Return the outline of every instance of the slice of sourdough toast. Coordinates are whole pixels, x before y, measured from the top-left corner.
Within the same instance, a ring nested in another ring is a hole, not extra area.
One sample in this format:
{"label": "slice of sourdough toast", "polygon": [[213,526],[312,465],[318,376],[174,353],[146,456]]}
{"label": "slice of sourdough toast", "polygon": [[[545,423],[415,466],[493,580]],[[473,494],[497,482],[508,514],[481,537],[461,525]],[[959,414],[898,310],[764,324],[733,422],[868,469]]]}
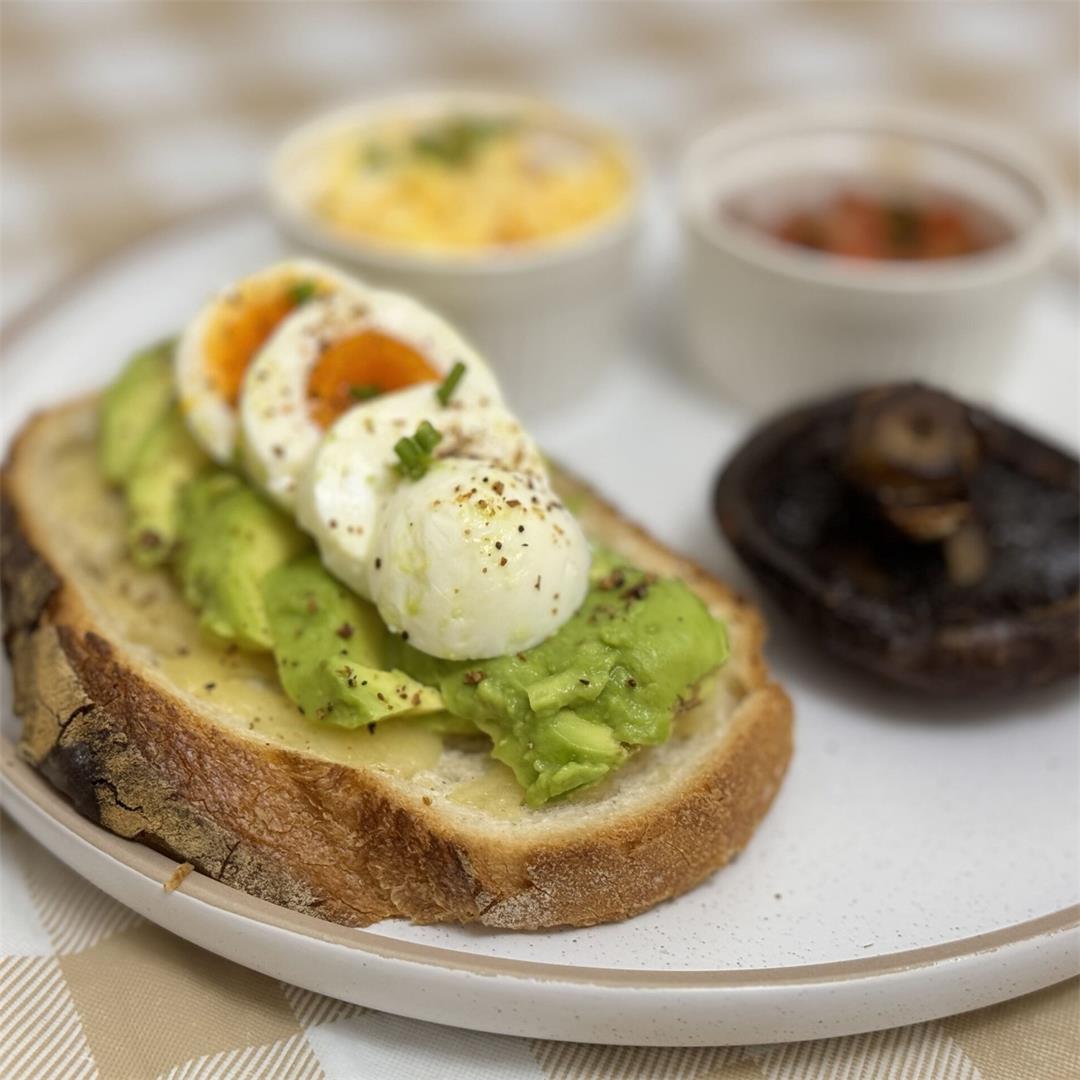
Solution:
{"label": "slice of sourdough toast", "polygon": [[200,637],[195,619],[167,572],[138,570],[126,557],[123,500],[104,485],[95,458],[96,403],[88,400],[41,414],[26,426],[11,450],[3,475],[4,637],[14,670],[15,707],[23,723],[20,752],[88,816],[114,832],[150,845],[221,881],[295,910],[354,926],[390,917],[531,929],[623,919],[689,889],[732,858],[747,842],[778,790],[792,749],[791,706],[784,692],[769,680],[762,657],[763,628],[757,613],[704,571],[673,555],[568,476],[556,477],[557,487],[590,536],[645,569],[683,577],[728,626],[732,656],[700,701],[686,703],[668,743],[641,751],[600,785],[535,811],[524,808],[509,770],[492,761],[480,740],[447,740],[406,721],[347,731],[305,722],[282,694],[268,659],[212,645]]}

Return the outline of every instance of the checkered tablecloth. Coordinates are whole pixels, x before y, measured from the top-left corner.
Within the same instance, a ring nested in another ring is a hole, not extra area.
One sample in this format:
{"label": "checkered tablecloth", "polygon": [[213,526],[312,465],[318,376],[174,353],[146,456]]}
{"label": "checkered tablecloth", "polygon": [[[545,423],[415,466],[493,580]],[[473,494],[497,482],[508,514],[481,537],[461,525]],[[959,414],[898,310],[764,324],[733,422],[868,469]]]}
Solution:
{"label": "checkered tablecloth", "polygon": [[0,834],[3,921],[0,930],[0,1076],[7,1080],[100,1077],[104,1080],[207,1080],[222,1077],[250,1080],[432,1080],[787,1080],[924,1080],[1074,1080],[1080,1073],[1075,1040],[1080,994],[1074,981],[1019,1000],[946,1020],[861,1036],[787,1045],[687,1049],[589,1046],[478,1034],[400,1018],[339,1002],[257,974],[195,947],[145,921],[82,880],[8,821]]}
{"label": "checkered tablecloth", "polygon": [[[18,310],[65,273],[185,211],[255,185],[268,148],[285,127],[316,108],[375,92],[460,82],[528,89],[609,114],[637,134],[655,171],[669,170],[686,138],[719,114],[768,100],[870,92],[948,104],[1019,126],[1044,147],[1075,192],[1078,187],[1078,6],[1072,3],[529,3],[174,3],[0,2],[1,43],[3,312]],[[460,1032],[345,1005],[247,971],[171,937],[84,883],[9,823],[0,847],[0,1078],[298,1077],[386,1078],[603,1077],[870,1077],[1035,1080],[1080,1077],[1079,996],[1075,982],[965,1016],[872,1035],[795,1045],[683,1050],[573,1046]]]}

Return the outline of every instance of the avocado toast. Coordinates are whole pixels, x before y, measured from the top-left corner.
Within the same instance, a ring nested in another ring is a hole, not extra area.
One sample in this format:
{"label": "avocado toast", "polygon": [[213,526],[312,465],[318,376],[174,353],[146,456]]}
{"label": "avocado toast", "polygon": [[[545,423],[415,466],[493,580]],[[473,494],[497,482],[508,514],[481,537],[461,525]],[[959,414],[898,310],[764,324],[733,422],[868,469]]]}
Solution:
{"label": "avocado toast", "polygon": [[[144,841],[227,883],[292,908],[355,926],[392,916],[527,929],[625,918],[696,884],[744,846],[779,786],[791,749],[790,704],[764,672],[759,617],[703,572],[660,548],[583,487],[552,469],[555,498],[571,509],[593,546],[584,598],[544,637],[517,651],[476,659],[429,655],[383,622],[373,605],[328,575],[309,539],[235,474],[184,450],[142,447],[160,482],[142,485],[129,466],[114,465],[124,426],[151,412],[151,379],[119,409],[83,401],[36,418],[15,442],[4,475],[5,638],[15,667],[16,709],[24,721],[21,752],[87,814],[115,832]],[[168,445],[170,424],[163,412],[141,438]]]}

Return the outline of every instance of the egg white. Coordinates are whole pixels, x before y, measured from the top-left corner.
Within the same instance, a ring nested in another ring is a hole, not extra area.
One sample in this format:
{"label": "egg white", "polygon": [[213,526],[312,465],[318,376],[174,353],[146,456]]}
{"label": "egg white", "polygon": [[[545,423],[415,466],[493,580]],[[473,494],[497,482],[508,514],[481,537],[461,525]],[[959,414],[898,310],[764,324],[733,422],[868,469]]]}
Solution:
{"label": "egg white", "polygon": [[369,597],[369,576],[376,521],[383,504],[400,479],[394,466],[399,462],[393,447],[403,437],[413,435],[422,421],[427,421],[443,435],[433,456],[470,457],[544,480],[543,460],[534,441],[506,409],[488,370],[468,368],[447,405],[441,404],[431,383],[411,387],[357,406],[338,419],[320,443],[299,484],[295,511],[300,525],[316,538],[325,567],[360,594]]}
{"label": "egg white", "polygon": [[580,606],[587,590],[590,550],[579,525],[546,485],[529,476],[468,459],[448,458],[434,464],[420,480],[400,482],[378,516],[370,576],[370,594],[389,630],[407,635],[410,643],[430,655],[450,659],[482,659],[528,649],[554,633]]}

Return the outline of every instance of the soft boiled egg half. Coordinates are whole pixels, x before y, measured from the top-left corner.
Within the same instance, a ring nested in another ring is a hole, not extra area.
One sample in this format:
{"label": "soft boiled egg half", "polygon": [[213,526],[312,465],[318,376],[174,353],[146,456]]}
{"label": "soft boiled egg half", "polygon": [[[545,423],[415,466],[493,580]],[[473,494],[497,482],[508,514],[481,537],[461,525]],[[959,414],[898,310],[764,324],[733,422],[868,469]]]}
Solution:
{"label": "soft boiled egg half", "polygon": [[347,411],[422,384],[433,401],[435,389],[458,363],[466,368],[469,383],[494,400],[499,393],[484,361],[445,321],[407,296],[381,290],[341,291],[312,300],[285,319],[258,354],[245,375],[239,405],[242,461],[253,480],[282,505],[291,508],[295,502],[299,483],[329,428]]}
{"label": "soft boiled egg half", "polygon": [[401,439],[412,436],[426,420],[442,437],[432,456],[469,458],[532,477],[537,482],[546,483],[543,459],[534,441],[504,406],[493,379],[486,369],[465,367],[451,394],[443,401],[429,384],[421,384],[356,406],[340,417],[326,433],[300,483],[296,508],[299,524],[316,538],[324,564],[330,571],[363,596],[370,596],[371,555],[377,517],[400,478],[395,447]]}
{"label": "soft boiled egg half", "polygon": [[257,353],[289,316],[315,298],[342,291],[358,297],[367,294],[365,287],[318,261],[298,259],[280,262],[231,284],[201,309],[185,330],[175,354],[175,370],[181,410],[192,433],[209,455],[222,465],[234,463],[238,427],[237,410],[245,375]]}
{"label": "soft boiled egg half", "polygon": [[448,659],[481,659],[527,649],[553,634],[579,607],[587,591],[590,549],[578,523],[543,481],[480,461],[448,457],[433,464],[419,481],[401,481],[379,515],[370,576],[370,595],[386,625],[425,653]]}

